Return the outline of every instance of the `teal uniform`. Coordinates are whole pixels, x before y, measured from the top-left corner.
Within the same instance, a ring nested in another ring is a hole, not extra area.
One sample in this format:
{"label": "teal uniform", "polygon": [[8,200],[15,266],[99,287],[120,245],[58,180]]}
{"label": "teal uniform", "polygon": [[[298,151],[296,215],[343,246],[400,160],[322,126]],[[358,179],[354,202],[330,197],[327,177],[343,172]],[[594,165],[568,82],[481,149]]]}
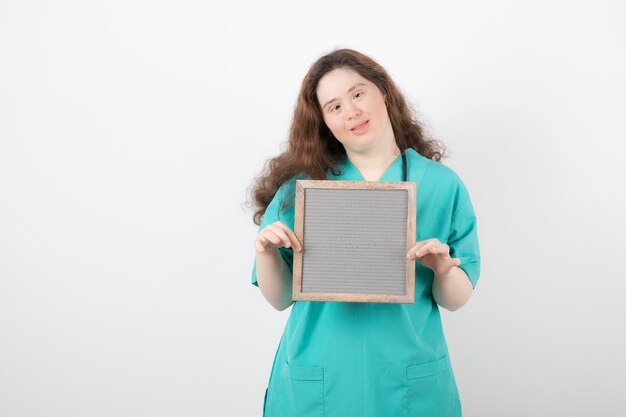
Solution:
{"label": "teal uniform", "polygon": [[[442,327],[439,310],[431,292],[433,272],[416,260],[415,304],[392,304],[296,301],[293,305],[276,353],[264,402],[264,417],[418,417],[461,416],[461,407]],[[408,181],[417,182],[417,216],[416,241],[435,238],[450,245],[450,256],[461,258],[460,266],[467,274],[473,286],[478,282],[480,263],[475,214],[467,190],[459,178],[450,168],[421,156],[412,148],[406,151],[408,165]],[[295,177],[281,186],[267,209],[259,230],[276,221],[282,221],[293,231]],[[363,177],[347,158],[339,166],[341,173],[328,171],[327,179],[363,181]],[[397,157],[382,177],[380,181],[402,181],[402,157]],[[279,248],[280,253],[291,269],[293,252],[291,248]],[[257,286],[256,263],[252,272],[252,283]]]}

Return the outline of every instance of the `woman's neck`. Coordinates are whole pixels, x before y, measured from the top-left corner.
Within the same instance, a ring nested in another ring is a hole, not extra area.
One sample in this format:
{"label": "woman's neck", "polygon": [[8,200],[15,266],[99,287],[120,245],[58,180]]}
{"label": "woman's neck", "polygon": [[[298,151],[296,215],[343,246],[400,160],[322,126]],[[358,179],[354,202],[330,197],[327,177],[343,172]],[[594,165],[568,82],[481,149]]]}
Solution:
{"label": "woman's neck", "polygon": [[392,163],[401,153],[401,152],[394,140],[393,142],[386,143],[375,149],[371,149],[366,152],[353,152],[346,149],[347,155],[350,161],[367,181],[378,181]]}

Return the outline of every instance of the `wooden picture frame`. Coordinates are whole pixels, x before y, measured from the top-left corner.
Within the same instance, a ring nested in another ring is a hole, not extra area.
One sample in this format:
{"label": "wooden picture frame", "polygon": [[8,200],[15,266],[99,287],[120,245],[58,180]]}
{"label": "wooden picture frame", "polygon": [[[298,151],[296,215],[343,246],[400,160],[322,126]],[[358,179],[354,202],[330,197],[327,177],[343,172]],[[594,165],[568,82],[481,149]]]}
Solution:
{"label": "wooden picture frame", "polygon": [[415,260],[406,259],[406,253],[415,243],[417,184],[412,182],[346,181],[296,180],[295,232],[304,249],[301,253],[294,251],[293,274],[293,300],[394,303],[414,303],[415,293]]}

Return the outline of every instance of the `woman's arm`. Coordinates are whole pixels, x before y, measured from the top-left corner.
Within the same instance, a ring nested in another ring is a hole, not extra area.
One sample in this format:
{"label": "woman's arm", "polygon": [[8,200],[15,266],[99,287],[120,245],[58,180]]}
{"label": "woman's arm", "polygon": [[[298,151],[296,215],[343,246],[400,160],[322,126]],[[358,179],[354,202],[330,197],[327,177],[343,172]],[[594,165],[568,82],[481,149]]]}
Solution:
{"label": "woman's arm", "polygon": [[257,282],[262,294],[266,299],[276,310],[281,311],[286,309],[293,303],[292,296],[292,274],[285,261],[280,254],[277,248],[267,249],[262,253],[257,252],[256,257],[256,266]]}
{"label": "woman's arm", "polygon": [[432,295],[438,305],[450,311],[455,311],[465,305],[471,296],[473,291],[473,286],[466,273],[460,268],[455,266],[446,273],[440,274],[435,274],[432,286]]}
{"label": "woman's arm", "polygon": [[288,266],[278,250],[278,246],[287,247],[292,247],[297,251],[301,251],[301,245],[294,233],[283,223],[278,221],[269,225],[260,231],[256,238],[254,243],[256,252],[256,266],[257,282],[260,289],[265,298],[273,307],[279,311],[286,309],[293,303],[292,296],[292,274]]}
{"label": "woman's arm", "polygon": [[407,259],[417,259],[425,266],[434,271],[434,277],[432,287],[432,295],[437,304],[446,309],[452,311],[457,310],[467,303],[473,291],[473,286],[466,273],[459,267],[460,263],[460,258],[451,258],[449,253],[450,249],[448,245],[434,238],[418,242],[407,252]]}

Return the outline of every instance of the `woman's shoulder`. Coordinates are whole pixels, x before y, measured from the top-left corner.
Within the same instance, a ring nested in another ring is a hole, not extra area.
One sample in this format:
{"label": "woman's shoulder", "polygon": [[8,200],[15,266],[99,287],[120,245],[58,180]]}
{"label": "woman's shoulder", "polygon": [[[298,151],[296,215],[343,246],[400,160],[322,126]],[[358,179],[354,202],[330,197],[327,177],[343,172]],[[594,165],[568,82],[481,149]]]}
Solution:
{"label": "woman's shoulder", "polygon": [[442,163],[430,159],[420,154],[414,148],[409,148],[406,152],[409,161],[409,165],[414,168],[419,170],[428,171],[429,175],[435,175],[440,178],[452,181],[460,181],[460,178],[452,168]]}
{"label": "woman's shoulder", "polygon": [[278,203],[283,209],[288,208],[292,208],[295,199],[296,187],[296,180],[307,179],[307,178],[303,173],[299,173],[289,178],[282,183],[278,188],[275,193],[272,201]]}
{"label": "woman's shoulder", "polygon": [[307,179],[303,173],[299,173],[289,178],[282,183],[277,190],[276,195],[283,197],[291,192],[295,192],[296,182],[298,180]]}
{"label": "woman's shoulder", "polygon": [[288,226],[293,229],[294,218],[295,214],[295,199],[296,181],[302,177],[301,175],[295,175],[285,181],[278,187],[264,214],[261,226],[262,227],[270,223],[280,220]]}
{"label": "woman's shoulder", "polygon": [[409,164],[422,171],[421,177],[423,182],[428,183],[438,188],[443,187],[454,190],[457,190],[462,193],[467,193],[466,187],[460,177],[453,168],[441,162],[434,161],[420,154],[412,148],[407,151],[407,155],[411,158]]}

